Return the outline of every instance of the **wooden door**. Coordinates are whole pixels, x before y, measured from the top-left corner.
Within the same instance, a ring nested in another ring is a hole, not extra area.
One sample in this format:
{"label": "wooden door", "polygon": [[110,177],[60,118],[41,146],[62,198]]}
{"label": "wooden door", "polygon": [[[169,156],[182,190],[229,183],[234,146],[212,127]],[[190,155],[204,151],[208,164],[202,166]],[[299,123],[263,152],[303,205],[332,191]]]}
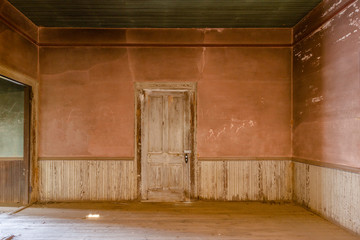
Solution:
{"label": "wooden door", "polygon": [[190,159],[191,153],[190,124],[191,118],[189,93],[185,91],[160,91],[144,90],[144,96],[142,124],[143,128],[142,135],[142,196],[143,200],[158,201],[184,201],[189,199]]}

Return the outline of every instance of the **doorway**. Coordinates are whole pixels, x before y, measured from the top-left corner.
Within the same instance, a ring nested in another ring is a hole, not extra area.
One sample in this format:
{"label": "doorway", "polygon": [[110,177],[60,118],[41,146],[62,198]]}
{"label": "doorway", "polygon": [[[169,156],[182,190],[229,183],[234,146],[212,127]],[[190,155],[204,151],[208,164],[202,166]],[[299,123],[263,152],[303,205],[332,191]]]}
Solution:
{"label": "doorway", "polygon": [[18,82],[0,75],[0,204],[27,204],[29,201],[29,180],[30,158],[30,136],[31,102],[31,87]]}
{"label": "doorway", "polygon": [[137,138],[138,154],[138,174],[141,176],[139,181],[141,200],[146,201],[162,202],[185,201],[190,200],[194,182],[194,161],[195,99],[195,85],[187,83],[139,83],[137,86],[137,102],[138,110],[137,126],[139,138]]}

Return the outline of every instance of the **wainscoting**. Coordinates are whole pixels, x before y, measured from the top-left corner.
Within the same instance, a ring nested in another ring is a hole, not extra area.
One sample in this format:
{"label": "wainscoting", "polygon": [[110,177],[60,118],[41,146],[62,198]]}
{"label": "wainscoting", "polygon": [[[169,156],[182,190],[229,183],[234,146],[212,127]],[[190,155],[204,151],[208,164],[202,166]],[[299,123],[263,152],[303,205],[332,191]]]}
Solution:
{"label": "wainscoting", "polygon": [[335,222],[359,234],[360,234],[360,174],[342,170],[325,167],[311,165],[306,163],[294,162],[294,201],[318,213],[331,221]]}
{"label": "wainscoting", "polygon": [[43,160],[39,161],[40,191],[40,201],[107,201],[132,200],[137,198],[137,193],[136,172],[134,160],[77,160],[59,160]]}
{"label": "wainscoting", "polygon": [[292,163],[290,159],[286,160],[250,160],[224,159],[223,161],[219,159],[200,159],[199,163],[200,173],[199,180],[200,178],[199,197],[208,200],[249,201],[292,201]]}
{"label": "wainscoting", "polygon": [[[41,159],[39,162],[40,192],[39,190],[40,201],[44,202],[51,201],[108,201],[131,200],[137,199],[137,184],[135,164],[133,160],[129,159],[116,160],[88,159],[69,159],[65,160],[57,159]],[[247,160],[243,159],[199,159],[198,164],[198,194],[199,198],[204,200],[251,201],[292,201],[292,163],[290,159],[263,160],[251,159]]]}
{"label": "wainscoting", "polygon": [[[200,199],[207,200],[238,201],[294,201],[355,232],[360,234],[360,173],[320,166],[284,159],[265,160],[257,159],[213,159],[201,158],[197,162],[198,195]],[[109,201],[132,200],[137,199],[137,177],[135,163],[133,159],[109,160],[83,160],[77,159],[69,160],[51,159],[41,159],[39,163],[40,191],[40,201],[44,202],[51,201]]]}

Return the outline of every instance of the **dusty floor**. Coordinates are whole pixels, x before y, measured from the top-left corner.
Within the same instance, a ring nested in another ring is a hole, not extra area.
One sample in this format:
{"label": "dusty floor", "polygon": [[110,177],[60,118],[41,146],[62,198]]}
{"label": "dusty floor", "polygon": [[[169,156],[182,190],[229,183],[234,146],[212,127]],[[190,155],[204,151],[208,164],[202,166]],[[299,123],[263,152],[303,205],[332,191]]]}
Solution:
{"label": "dusty floor", "polygon": [[[268,239],[284,240],[301,239],[318,239],[335,240],[360,239],[360,236],[356,236],[298,206],[291,204],[277,204],[222,202],[165,203],[152,203],[128,202],[124,203],[65,203],[41,205],[34,205],[18,213],[11,215],[0,212],[0,239],[12,236],[14,240],[21,239],[29,240],[34,239],[113,239],[193,239],[239,239],[243,240]],[[85,218],[89,213],[101,215],[98,219]]]}

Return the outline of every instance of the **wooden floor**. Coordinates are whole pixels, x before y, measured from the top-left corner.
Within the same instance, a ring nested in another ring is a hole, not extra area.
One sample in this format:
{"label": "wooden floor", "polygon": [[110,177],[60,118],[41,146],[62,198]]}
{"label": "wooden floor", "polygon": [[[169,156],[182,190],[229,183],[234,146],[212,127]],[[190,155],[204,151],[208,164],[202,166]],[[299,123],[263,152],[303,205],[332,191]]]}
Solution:
{"label": "wooden floor", "polygon": [[[161,239],[165,240],[178,239],[227,239],[258,240],[263,239],[290,240],[294,239],[335,240],[360,239],[360,237],[356,236],[300,207],[292,204],[277,204],[225,202],[162,203],[150,203],[128,202],[126,203],[65,203],[41,205],[34,205],[15,214],[4,213],[4,207],[0,214],[0,240],[9,238],[14,240],[21,239],[31,240],[52,239],[107,239]],[[100,214],[100,219],[90,219],[85,216],[89,214]]]}

